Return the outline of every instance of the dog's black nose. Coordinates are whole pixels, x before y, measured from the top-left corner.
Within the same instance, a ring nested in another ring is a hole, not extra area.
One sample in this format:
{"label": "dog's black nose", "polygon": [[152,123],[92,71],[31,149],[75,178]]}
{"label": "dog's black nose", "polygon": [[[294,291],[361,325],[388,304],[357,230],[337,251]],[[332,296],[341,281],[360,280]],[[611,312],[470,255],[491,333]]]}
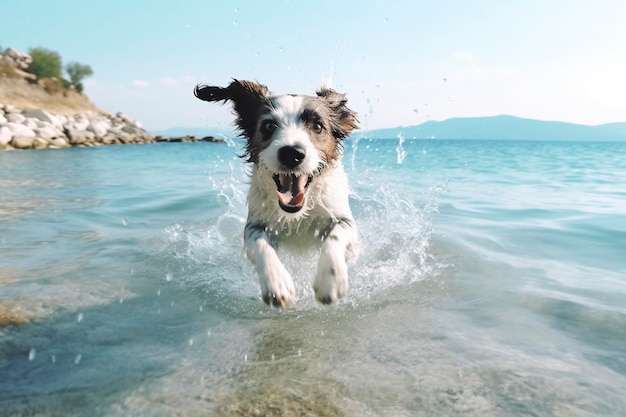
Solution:
{"label": "dog's black nose", "polygon": [[292,169],[298,166],[304,159],[306,155],[303,148],[296,146],[283,146],[278,151],[278,161],[289,169]]}

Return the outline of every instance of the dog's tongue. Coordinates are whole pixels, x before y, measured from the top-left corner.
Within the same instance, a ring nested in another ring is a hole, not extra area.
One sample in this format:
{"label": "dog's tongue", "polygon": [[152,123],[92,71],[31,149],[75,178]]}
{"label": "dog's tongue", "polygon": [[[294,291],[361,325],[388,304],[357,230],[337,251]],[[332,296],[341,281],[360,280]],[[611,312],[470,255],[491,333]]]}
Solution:
{"label": "dog's tongue", "polygon": [[306,175],[297,176],[293,174],[279,174],[279,186],[277,192],[277,194],[281,204],[285,206],[300,206],[304,200],[304,194],[305,188],[308,178]]}

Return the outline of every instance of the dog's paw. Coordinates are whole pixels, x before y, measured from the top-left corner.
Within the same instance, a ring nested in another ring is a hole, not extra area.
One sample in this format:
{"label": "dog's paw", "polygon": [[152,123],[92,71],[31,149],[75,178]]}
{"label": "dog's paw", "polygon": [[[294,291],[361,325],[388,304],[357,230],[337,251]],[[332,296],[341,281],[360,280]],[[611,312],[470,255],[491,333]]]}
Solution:
{"label": "dog's paw", "polygon": [[291,277],[289,273],[282,264],[278,263],[259,274],[262,296],[263,301],[267,304],[276,307],[288,307],[293,304],[296,299],[296,291]]}
{"label": "dog's paw", "polygon": [[331,304],[336,302],[346,294],[348,290],[348,275],[347,266],[345,260],[322,255],[318,265],[318,269],[313,286],[316,298],[321,304]]}

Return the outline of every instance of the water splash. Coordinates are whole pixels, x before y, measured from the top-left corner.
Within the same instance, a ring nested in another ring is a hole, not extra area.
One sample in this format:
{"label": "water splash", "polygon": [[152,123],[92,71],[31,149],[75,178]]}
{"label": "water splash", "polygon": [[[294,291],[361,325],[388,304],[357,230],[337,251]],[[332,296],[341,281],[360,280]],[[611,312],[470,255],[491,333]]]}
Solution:
{"label": "water splash", "polygon": [[[352,183],[356,188],[350,202],[361,235],[362,249],[358,261],[349,267],[351,289],[343,304],[356,305],[384,295],[390,288],[406,286],[439,274],[447,267],[431,255],[432,214],[437,212],[440,194],[445,191],[445,185],[432,187],[420,201],[407,199],[403,184],[383,182],[377,187],[363,186],[357,181]],[[174,224],[165,230],[165,241],[160,253],[164,266],[175,278],[167,285],[176,284],[203,292],[208,305],[230,314],[257,314],[262,307],[258,279],[254,268],[245,256],[243,249],[243,231],[246,215],[247,176],[242,177],[237,168],[241,166],[238,162],[231,162],[231,174],[217,177],[212,184],[214,196],[219,204],[221,213],[203,222]],[[294,310],[320,308],[314,298],[312,287],[316,272],[319,253],[315,251],[305,255],[298,255],[280,250],[279,256],[294,278],[298,301]],[[403,145],[404,137],[400,132],[396,149],[398,164],[408,155]],[[359,164],[355,157],[360,140],[354,139],[350,150],[352,170],[356,173]]]}
{"label": "water splash", "polygon": [[402,164],[403,161],[407,155],[407,151],[404,149],[403,144],[405,140],[405,138],[402,132],[400,131],[397,136],[398,140],[398,144],[395,149],[397,154],[397,164]]}

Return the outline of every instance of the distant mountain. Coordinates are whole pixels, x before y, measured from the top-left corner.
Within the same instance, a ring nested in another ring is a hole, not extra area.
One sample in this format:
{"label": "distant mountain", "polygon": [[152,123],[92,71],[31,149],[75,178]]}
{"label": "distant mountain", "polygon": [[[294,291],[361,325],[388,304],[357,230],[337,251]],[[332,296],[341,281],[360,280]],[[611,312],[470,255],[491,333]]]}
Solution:
{"label": "distant mountain", "polygon": [[[430,121],[417,125],[404,127],[404,126],[366,131],[358,131],[354,133],[353,137],[385,138],[396,139],[401,132],[405,139],[472,139],[495,140],[548,140],[559,141],[563,140],[594,141],[626,141],[626,123],[613,123],[593,126],[551,121],[544,121],[520,118],[506,115],[488,117],[454,118],[443,121]],[[181,137],[187,135],[194,135],[199,138],[207,136],[234,138],[238,136],[233,129],[198,127],[174,127],[169,129],[149,132],[153,134],[174,137]]]}
{"label": "distant mountain", "polygon": [[614,123],[595,126],[591,126],[560,122],[527,119],[504,115],[489,117],[454,118],[443,121],[429,121],[419,125],[372,130],[360,133],[359,136],[374,138],[397,138],[398,134],[402,133],[405,139],[428,139],[432,138],[441,139],[474,139],[497,140],[550,140],[559,141],[563,140],[610,141],[619,141],[626,140],[626,123]]}
{"label": "distant mountain", "polygon": [[601,127],[603,129],[617,134],[623,136],[621,137],[626,137],[626,122],[624,123],[615,123],[605,124],[597,126],[597,127]]}

